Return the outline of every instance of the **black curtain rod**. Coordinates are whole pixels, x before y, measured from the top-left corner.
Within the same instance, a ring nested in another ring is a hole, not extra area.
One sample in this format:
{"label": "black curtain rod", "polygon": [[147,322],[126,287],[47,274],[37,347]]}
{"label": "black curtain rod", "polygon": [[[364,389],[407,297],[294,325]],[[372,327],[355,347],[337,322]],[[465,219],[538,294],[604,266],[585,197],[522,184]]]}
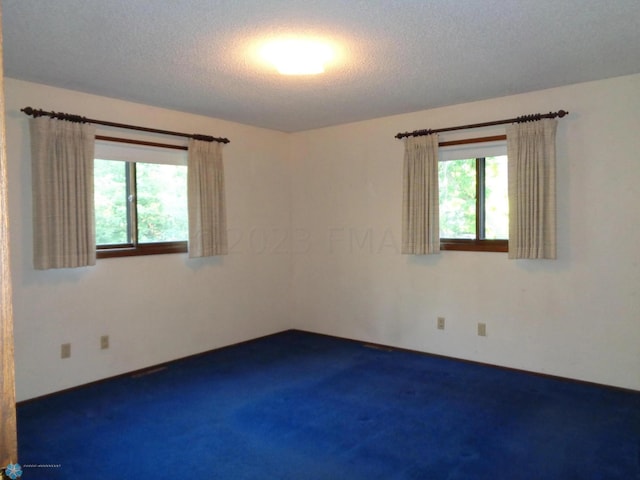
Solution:
{"label": "black curtain rod", "polygon": [[512,123],[521,123],[539,120],[545,118],[561,118],[569,114],[569,112],[564,110],[559,110],[559,111],[546,114],[536,114],[526,115],[514,118],[494,121],[474,124],[443,128],[418,130],[411,132],[397,133],[394,138],[402,139],[401,138],[413,136],[413,137],[426,135],[443,132],[470,129]]}
{"label": "black curtain rod", "polygon": [[182,137],[211,142],[215,141],[221,143],[226,144],[231,142],[226,138],[221,138],[205,135],[184,133],[158,129],[137,126],[112,122],[99,120],[91,119],[78,115],[46,111],[39,109],[34,109],[31,107],[25,107],[20,111],[35,118],[42,116],[46,116],[57,119],[80,123],[89,123],[132,130],[169,135]]}

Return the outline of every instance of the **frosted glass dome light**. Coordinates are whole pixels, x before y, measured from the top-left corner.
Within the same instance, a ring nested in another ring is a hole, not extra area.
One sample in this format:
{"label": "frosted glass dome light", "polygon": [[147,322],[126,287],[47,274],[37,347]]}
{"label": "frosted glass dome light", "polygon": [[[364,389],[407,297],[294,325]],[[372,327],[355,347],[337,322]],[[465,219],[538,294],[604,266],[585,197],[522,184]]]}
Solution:
{"label": "frosted glass dome light", "polygon": [[274,65],[279,73],[283,75],[313,75],[325,72],[325,64],[333,59],[334,53],[332,47],[326,43],[319,40],[296,38],[274,40],[270,41],[262,46],[260,53],[263,59]]}

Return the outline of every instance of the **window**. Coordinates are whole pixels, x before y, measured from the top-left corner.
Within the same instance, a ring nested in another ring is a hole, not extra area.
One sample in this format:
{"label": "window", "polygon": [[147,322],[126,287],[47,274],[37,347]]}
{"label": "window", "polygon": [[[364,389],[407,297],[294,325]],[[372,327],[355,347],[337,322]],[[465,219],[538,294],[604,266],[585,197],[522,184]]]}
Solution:
{"label": "window", "polygon": [[463,148],[447,149],[442,147],[439,165],[439,206],[441,250],[497,251],[505,253],[508,249],[508,187],[506,145],[485,145],[473,144]]}
{"label": "window", "polygon": [[94,165],[95,214],[97,258],[165,253],[187,252],[188,231],[186,151],[173,151],[136,145],[124,145],[96,142],[96,157]]}

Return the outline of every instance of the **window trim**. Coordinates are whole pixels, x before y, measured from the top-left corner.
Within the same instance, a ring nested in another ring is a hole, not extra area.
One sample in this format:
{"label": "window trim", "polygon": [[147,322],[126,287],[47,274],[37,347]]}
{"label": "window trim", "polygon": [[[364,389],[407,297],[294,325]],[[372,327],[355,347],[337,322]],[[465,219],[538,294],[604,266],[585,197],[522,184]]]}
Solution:
{"label": "window trim", "polygon": [[96,258],[101,259],[134,256],[179,253],[188,253],[188,241],[175,241],[173,242],[141,243],[136,245],[132,244],[114,245],[102,245],[96,248]]}
{"label": "window trim", "polygon": [[[509,239],[483,239],[481,233],[484,229],[485,215],[484,207],[485,169],[485,157],[472,157],[476,159],[476,239],[440,238],[440,250],[447,251],[464,251],[508,253]],[[443,147],[459,145],[465,145],[477,143],[485,143],[499,141],[506,141],[506,135],[491,136],[476,138],[471,138],[449,141],[440,142],[438,147]],[[482,168],[479,168],[478,162],[482,164]]]}
{"label": "window trim", "polygon": [[[188,240],[179,241],[144,243],[134,243],[130,237],[128,243],[107,245],[96,245],[96,258],[101,259],[162,254],[183,253],[188,253]],[[112,142],[188,151],[186,146],[115,137],[96,135],[96,140],[100,140],[108,142]],[[136,163],[145,163],[132,161],[127,163],[127,173],[126,177],[127,183],[126,187],[129,194],[137,198]],[[128,236],[132,234],[137,238],[137,200],[135,203],[127,202],[127,220],[131,227],[127,233]]]}
{"label": "window trim", "polygon": [[488,252],[501,252],[505,253],[508,252],[508,240],[495,240],[459,239],[444,239],[440,238],[440,249],[450,251],[465,251]]}

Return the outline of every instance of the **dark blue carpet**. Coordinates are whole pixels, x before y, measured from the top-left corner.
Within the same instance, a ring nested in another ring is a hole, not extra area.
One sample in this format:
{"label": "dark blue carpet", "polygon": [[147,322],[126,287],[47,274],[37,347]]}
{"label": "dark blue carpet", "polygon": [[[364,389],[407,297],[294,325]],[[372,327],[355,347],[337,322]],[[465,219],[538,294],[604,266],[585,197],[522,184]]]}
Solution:
{"label": "dark blue carpet", "polygon": [[[129,479],[148,480],[157,478],[322,480],[357,479],[472,479],[539,480],[640,479],[640,394],[557,380],[407,352],[378,350],[353,342],[300,332],[290,331],[170,364],[166,370],[135,378],[123,377],[21,404],[18,409],[19,453],[25,479]],[[60,466],[36,468],[35,464]]]}

